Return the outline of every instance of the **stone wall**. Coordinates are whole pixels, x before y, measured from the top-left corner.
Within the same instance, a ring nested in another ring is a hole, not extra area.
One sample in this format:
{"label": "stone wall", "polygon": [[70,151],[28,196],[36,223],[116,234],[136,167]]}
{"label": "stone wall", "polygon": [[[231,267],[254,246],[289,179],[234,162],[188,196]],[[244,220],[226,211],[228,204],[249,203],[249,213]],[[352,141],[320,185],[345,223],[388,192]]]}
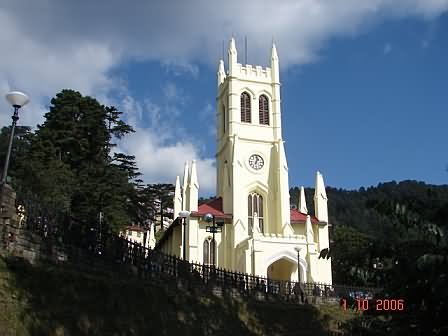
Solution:
{"label": "stone wall", "polygon": [[17,234],[15,229],[17,225],[17,211],[15,203],[16,199],[16,194],[12,187],[8,184],[4,184],[0,186],[0,231],[1,235],[0,246],[4,248],[11,236],[16,236]]}

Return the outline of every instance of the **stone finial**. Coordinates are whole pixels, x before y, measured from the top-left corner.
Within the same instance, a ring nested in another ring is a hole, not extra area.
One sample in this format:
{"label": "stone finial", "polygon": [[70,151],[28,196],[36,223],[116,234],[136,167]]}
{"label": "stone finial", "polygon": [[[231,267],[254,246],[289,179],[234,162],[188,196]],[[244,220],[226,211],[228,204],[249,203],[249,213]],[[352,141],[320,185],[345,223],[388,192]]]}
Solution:
{"label": "stone finial", "polygon": [[316,177],[316,182],[314,198],[315,214],[319,221],[328,223],[328,215],[327,196],[324,183],[323,177],[321,173],[317,170]]}
{"label": "stone finial", "polygon": [[184,170],[184,172],[182,184],[182,210],[185,210],[187,205],[186,203],[187,201],[187,196],[186,198],[188,184],[189,182],[189,165],[187,160],[185,163]]}
{"label": "stone finial", "polygon": [[217,76],[218,82],[218,86],[221,85],[224,81],[226,77],[224,65],[224,61],[222,60],[219,61]]}
{"label": "stone finial", "polygon": [[180,184],[180,177],[178,176],[176,176],[175,190],[173,202],[174,208],[174,220],[177,216],[178,217],[179,212],[182,210],[182,196]]}
{"label": "stone finial", "polygon": [[235,41],[236,40],[232,37],[229,44],[228,55],[229,74],[231,74],[232,75],[235,70],[235,69],[237,62],[237,51]]}
{"label": "stone finial", "polygon": [[300,188],[300,194],[298,208],[299,212],[306,214],[308,214],[307,206],[306,201],[305,193],[304,188],[302,185]]}

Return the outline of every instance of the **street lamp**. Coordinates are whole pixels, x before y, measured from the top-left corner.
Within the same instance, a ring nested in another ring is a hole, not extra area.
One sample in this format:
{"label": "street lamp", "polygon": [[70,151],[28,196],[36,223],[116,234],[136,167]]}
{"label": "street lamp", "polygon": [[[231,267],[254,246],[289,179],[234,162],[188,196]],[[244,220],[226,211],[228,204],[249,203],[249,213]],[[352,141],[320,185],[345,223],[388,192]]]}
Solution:
{"label": "street lamp", "polygon": [[183,260],[186,260],[186,218],[189,217],[190,213],[189,211],[184,210],[179,212],[178,216],[182,219],[183,223]]}
{"label": "street lamp", "polygon": [[215,236],[215,233],[217,233],[221,232],[224,221],[220,221],[219,223],[216,223],[216,219],[214,215],[209,213],[208,213],[203,216],[203,220],[208,223],[212,222],[214,224],[211,226],[207,226],[206,229],[207,232],[211,232],[213,237],[212,239],[213,243],[213,250],[212,265],[214,268],[215,264],[216,246]]}
{"label": "street lamp", "polygon": [[383,263],[380,260],[380,258],[375,258],[373,265],[372,265],[375,271],[375,275],[376,283],[377,287],[379,287],[379,283],[381,278],[381,271],[382,271],[384,267]]}
{"label": "street lamp", "polygon": [[6,184],[8,168],[9,168],[9,162],[11,153],[14,134],[16,123],[19,118],[18,114],[18,110],[29,102],[29,99],[27,95],[21,92],[17,91],[10,91],[6,96],[6,100],[14,107],[14,112],[12,118],[13,122],[12,123],[7,153],[4,166],[1,182],[2,184]]}
{"label": "street lamp", "polygon": [[295,247],[295,251],[297,252],[297,259],[298,275],[298,282],[300,285],[300,252],[302,248],[300,247]]}

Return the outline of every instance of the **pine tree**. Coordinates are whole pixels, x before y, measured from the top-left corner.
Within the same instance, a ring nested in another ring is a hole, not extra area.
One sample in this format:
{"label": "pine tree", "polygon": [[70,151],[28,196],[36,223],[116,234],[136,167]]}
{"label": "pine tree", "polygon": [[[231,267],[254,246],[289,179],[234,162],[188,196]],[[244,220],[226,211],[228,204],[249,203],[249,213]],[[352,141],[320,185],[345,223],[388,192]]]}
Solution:
{"label": "pine tree", "polygon": [[140,175],[133,156],[111,151],[117,146],[113,141],[120,139],[134,130],[121,119],[122,112],[113,107],[102,106],[95,98],[82,96],[78,91],[64,90],[52,98],[49,112],[45,114],[45,122],[39,126],[31,142],[29,152],[21,158],[21,186],[36,197],[43,203],[49,204],[65,213],[69,225],[82,226],[83,232],[92,228],[96,230],[99,213],[103,214],[105,223],[111,230],[116,231],[130,222],[129,204],[135,197],[136,178]]}

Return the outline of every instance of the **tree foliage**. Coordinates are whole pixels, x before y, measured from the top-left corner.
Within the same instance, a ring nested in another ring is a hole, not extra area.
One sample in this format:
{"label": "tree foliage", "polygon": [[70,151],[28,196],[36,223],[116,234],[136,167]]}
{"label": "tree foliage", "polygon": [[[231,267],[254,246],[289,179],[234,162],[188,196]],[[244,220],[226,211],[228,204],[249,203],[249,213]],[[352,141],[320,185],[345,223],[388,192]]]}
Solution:
{"label": "tree foliage", "polygon": [[[379,334],[398,335],[413,333],[423,335],[440,334],[444,330],[448,330],[448,326],[443,317],[448,311],[448,245],[446,239],[448,231],[448,186],[436,186],[414,181],[380,183],[377,187],[361,188],[357,191],[349,191],[327,187],[330,221],[334,227],[330,249],[322,251],[320,258],[331,257],[335,282],[382,287],[383,291],[378,298],[404,299],[405,308],[404,312],[379,311],[371,310],[362,318],[369,319],[369,324],[350,325],[351,334],[375,335]],[[299,189],[294,187],[291,191],[291,202],[297,202]],[[308,205],[312,204],[311,199],[314,189],[306,189]],[[371,327],[361,327],[367,325]]]}
{"label": "tree foliage", "polygon": [[126,124],[121,118],[121,113],[115,108],[102,105],[95,99],[71,90],[63,90],[52,99],[50,109],[45,115],[45,120],[30,137],[26,147],[15,143],[16,148],[26,148],[15,158],[14,183],[20,195],[31,195],[42,203],[64,212],[66,222],[87,228],[96,227],[99,213],[103,213],[105,222],[111,230],[116,230],[132,221],[129,210],[131,201],[136,193],[136,179],[139,175],[134,156],[116,152],[114,141],[122,138],[133,131],[132,127]]}

